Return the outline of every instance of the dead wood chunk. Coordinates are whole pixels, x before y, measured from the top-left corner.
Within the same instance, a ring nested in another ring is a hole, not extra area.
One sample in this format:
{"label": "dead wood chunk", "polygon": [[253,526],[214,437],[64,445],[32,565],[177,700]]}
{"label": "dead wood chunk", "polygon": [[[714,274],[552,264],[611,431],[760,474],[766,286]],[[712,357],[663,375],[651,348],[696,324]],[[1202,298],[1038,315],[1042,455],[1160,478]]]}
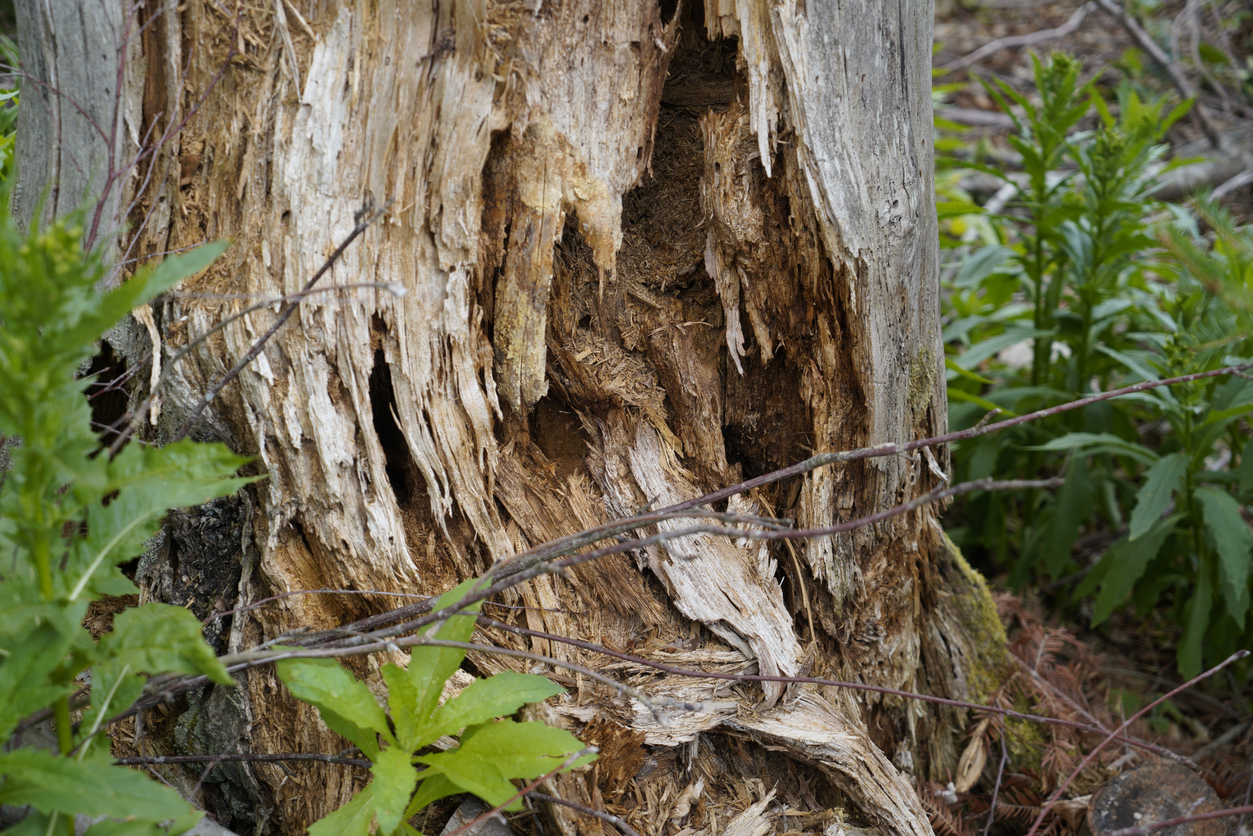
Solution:
{"label": "dead wood chunk", "polygon": [[[1179,764],[1146,765],[1123,773],[1108,782],[1093,795],[1088,810],[1088,824],[1094,836],[1132,827],[1143,827],[1173,819],[1221,810],[1222,805],[1213,789],[1191,770]],[[1231,818],[1219,818],[1181,824],[1155,832],[1155,836],[1228,836],[1231,829]]]}

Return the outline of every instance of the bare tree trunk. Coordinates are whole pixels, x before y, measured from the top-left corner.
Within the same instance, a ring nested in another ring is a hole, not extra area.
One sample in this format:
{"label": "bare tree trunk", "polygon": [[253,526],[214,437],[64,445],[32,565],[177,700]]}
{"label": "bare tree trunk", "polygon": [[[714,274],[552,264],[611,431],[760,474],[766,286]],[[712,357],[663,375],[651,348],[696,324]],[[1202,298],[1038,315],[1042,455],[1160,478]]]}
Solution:
{"label": "bare tree trunk", "polygon": [[[235,242],[219,263],[150,315],[162,359],[252,300],[298,291],[353,226],[362,203],[388,207],[258,358],[214,403],[195,432],[252,455],[267,478],[238,503],[174,521],[164,552],[145,563],[146,592],[212,610],[297,590],[352,589],[371,594],[287,596],[236,618],[222,642],[241,649],[294,629],[336,626],[399,602],[386,593],[435,594],[537,543],[654,505],[667,505],[822,452],[932,436],[945,430],[931,143],[931,3],[721,0],[692,3],[587,0],[330,5],[282,0],[256,7],[191,0],[156,14],[141,34],[144,79],[123,97],[131,137],[158,137],[194,110],[183,131],[142,165],[131,187],[153,174],[130,219],[129,248],[143,259],[224,236]],[[793,547],[693,537],[532,582],[492,615],[536,629],[587,639],[675,666],[856,680],[962,699],[1001,658],[1000,631],[982,582],[946,546],[930,510]],[[931,832],[909,777],[951,772],[963,716],[911,702],[814,686],[743,685],[658,676],[563,644],[534,641],[535,650],[612,673],[650,694],[703,703],[698,713],[665,708],[667,724],[611,691],[556,669],[570,695],[540,710],[603,748],[595,768],[555,781],[559,794],[618,813],[641,832],[764,832],[784,824],[820,833],[844,814],[897,835]],[[880,459],[831,467],[731,499],[731,510],[786,516],[816,528],[890,507],[935,487],[945,460]],[[233,710],[240,723],[180,720],[184,741],[256,751],[338,751],[343,745],[265,669],[247,675]],[[259,786],[277,830],[293,834],[349,799],[362,775],[339,766],[265,765],[208,781]],[[274,321],[271,308],[235,320],[178,367],[151,434],[168,440],[197,400]],[[599,822],[553,808],[563,833],[596,832]],[[205,719],[232,702],[218,695],[198,703]],[[474,658],[484,674],[514,663],[501,657]],[[512,634],[488,635],[497,644],[532,647]],[[399,283],[404,298],[364,283]]]}

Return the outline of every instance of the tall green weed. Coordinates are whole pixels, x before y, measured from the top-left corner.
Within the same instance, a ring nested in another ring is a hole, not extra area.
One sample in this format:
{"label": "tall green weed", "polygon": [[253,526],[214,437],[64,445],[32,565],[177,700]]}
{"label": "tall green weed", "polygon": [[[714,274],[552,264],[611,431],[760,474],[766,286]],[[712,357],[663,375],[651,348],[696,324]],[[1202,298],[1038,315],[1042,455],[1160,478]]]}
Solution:
{"label": "tall green weed", "polygon": [[[940,207],[948,230],[964,229],[973,242],[947,241],[963,255],[946,286],[945,305],[951,427],[970,427],[992,408],[1012,416],[1137,382],[1214,369],[1253,356],[1248,300],[1248,230],[1238,230],[1214,208],[1202,204],[1201,215],[1220,231],[1218,244],[1210,246],[1187,210],[1165,207],[1148,196],[1161,175],[1162,137],[1188,106],[1143,99],[1129,84],[1120,85],[1112,105],[1093,82],[1080,86],[1081,65],[1065,54],[1035,63],[1035,96],[1024,95],[997,81],[984,87],[1014,123],[1008,142],[1021,158],[1021,174],[999,166],[964,163],[1014,186],[1017,196],[1002,212],[978,212],[959,194]],[[1065,470],[1066,482],[1057,494],[984,494],[961,505],[954,539],[1007,569],[1012,584],[1069,578],[1073,603],[1095,594],[1091,614],[1095,624],[1128,602],[1143,612],[1159,607],[1182,629],[1177,661],[1187,676],[1253,638],[1253,620],[1248,617],[1253,535],[1241,516],[1253,495],[1248,413],[1253,406],[1253,381],[1235,376],[1133,395],[957,444],[953,454],[958,482],[988,476],[1027,478]],[[1105,545],[1094,564],[1074,554],[1074,545],[1084,532]],[[1095,111],[1095,127],[1080,131],[1082,120]]]}
{"label": "tall green weed", "polygon": [[[76,372],[94,353],[96,341],[125,314],[210,264],[225,246],[213,244],[141,272],[108,294],[95,289],[105,270],[96,257],[83,254],[78,218],[63,219],[27,237],[19,233],[8,212],[7,192],[0,194],[0,435],[6,440],[7,468],[0,475],[0,700],[0,739],[8,739],[25,719],[50,708],[56,735],[55,751],[28,746],[0,753],[0,803],[35,809],[11,833],[72,833],[74,814],[107,818],[88,829],[88,834],[182,832],[200,817],[176,793],[131,770],[112,766],[107,739],[100,743],[105,721],[133,704],[150,676],[165,673],[203,674],[224,685],[233,681],[201,636],[201,624],[188,610],[152,602],[117,615],[112,630],[96,642],[82,625],[89,603],[98,597],[138,592],[118,566],[137,556],[169,510],[232,493],[248,480],[232,476],[245,461],[221,445],[175,444],[159,449],[133,442],[113,458],[101,453],[84,390],[91,383]],[[81,690],[87,693],[73,705],[83,713],[73,722],[70,699]]]}

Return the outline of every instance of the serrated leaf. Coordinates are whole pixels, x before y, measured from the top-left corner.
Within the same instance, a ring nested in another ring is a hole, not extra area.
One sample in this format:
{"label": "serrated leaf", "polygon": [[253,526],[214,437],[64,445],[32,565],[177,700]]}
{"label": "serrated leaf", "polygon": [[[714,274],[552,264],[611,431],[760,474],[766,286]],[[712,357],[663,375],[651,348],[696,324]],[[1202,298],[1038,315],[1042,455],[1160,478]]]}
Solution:
{"label": "serrated leaf", "polygon": [[[207,243],[193,250],[167,257],[153,270],[145,275],[142,271],[137,275],[143,282],[142,291],[135,300],[131,307],[147,303],[156,296],[170,289],[185,279],[189,278],[206,269],[227,250],[231,242],[225,239]],[[136,281],[136,277],[132,277],[128,282]]]}
{"label": "serrated leaf", "polygon": [[357,680],[336,661],[329,659],[285,659],[276,663],[277,673],[295,697],[317,707],[327,726],[353,743],[372,761],[379,755],[379,748],[376,733],[390,738],[386,714],[365,685]]}
{"label": "serrated leaf", "polygon": [[1216,385],[1210,405],[1211,412],[1221,414],[1233,412],[1237,414],[1248,412],[1253,404],[1253,382],[1243,377],[1233,375],[1226,378],[1224,382]]}
{"label": "serrated leaf", "polygon": [[526,704],[541,701],[560,693],[564,690],[545,677],[506,671],[475,681],[454,698],[446,702],[433,713],[429,726],[423,736],[433,740],[447,734],[454,734],[462,729],[513,713]]}
{"label": "serrated leaf", "polygon": [[388,707],[399,745],[411,753],[421,747],[417,739],[422,726],[418,718],[418,693],[407,672],[392,663],[384,665],[381,672],[388,689]]}
{"label": "serrated leaf", "polygon": [[[1162,545],[1181,519],[1182,515],[1177,514],[1165,519],[1156,521],[1147,533],[1139,540],[1134,543],[1126,539],[1120,541],[1108,550],[1098,565],[1100,590],[1094,603],[1092,621],[1093,626],[1102,623],[1113,610],[1124,602],[1135,584],[1143,574],[1149,562],[1155,558]],[[1081,584],[1075,595],[1086,594],[1085,585]]]}
{"label": "serrated leaf", "polygon": [[95,595],[103,593],[100,578],[108,578],[111,573],[103,571],[138,554],[144,544],[156,531],[163,516],[171,509],[199,504],[213,498],[233,493],[255,478],[226,478],[248,460],[235,455],[223,445],[210,445],[184,441],[157,449],[141,445],[130,445],[123,449],[110,465],[109,488],[118,494],[106,505],[98,504],[88,507],[86,518],[87,535],[72,542],[65,572],[68,599],[74,600],[85,593]]}
{"label": "serrated leaf", "polygon": [[172,672],[205,675],[219,684],[234,685],[234,680],[201,636],[202,624],[189,609],[153,602],[124,610],[115,616],[113,630],[101,639],[100,646],[103,656],[111,656],[128,664],[137,672],[152,674]]}
{"label": "serrated leaf", "polygon": [[1044,533],[1041,546],[1046,569],[1052,577],[1059,577],[1070,559],[1071,551],[1078,534],[1080,525],[1090,516],[1095,492],[1089,475],[1085,456],[1078,455],[1071,458],[1065,480],[1057,495],[1054,513]]}
{"label": "serrated leaf", "polygon": [[373,793],[373,784],[367,786],[346,804],[308,827],[308,836],[370,836],[370,827],[374,816]]}
{"label": "serrated leaf", "polygon": [[151,780],[140,773],[112,765],[107,757],[79,760],[56,756],[45,750],[23,748],[0,754],[0,774],[7,778],[0,786],[0,804],[29,805],[46,814],[59,813],[155,821],[180,818],[195,811],[173,791]]}
{"label": "serrated leaf", "polygon": [[32,629],[24,636],[12,636],[13,641],[4,648],[8,654],[0,665],[0,740],[7,739],[20,721],[30,714],[52,704],[57,699],[73,693],[75,686],[73,682],[54,681],[53,672],[63,664],[63,659],[73,642],[73,636],[45,622]]}
{"label": "serrated leaf", "polygon": [[417,771],[410,761],[411,753],[396,747],[388,747],[380,752],[372,767],[374,795],[374,807],[378,820],[380,834],[390,834],[401,822],[403,813],[414,791],[417,781]]}
{"label": "serrated leaf", "polygon": [[[91,705],[83,716],[76,739],[82,740],[96,734],[101,723],[129,707],[140,696],[147,680],[138,675],[138,671],[122,658],[111,658],[93,667],[91,673]],[[90,746],[90,741],[81,745]]]}
{"label": "serrated leaf", "polygon": [[1153,523],[1159,519],[1169,505],[1173,495],[1182,485],[1188,469],[1188,459],[1183,453],[1174,453],[1163,457],[1156,462],[1146,471],[1144,483],[1137,493],[1137,503],[1131,515],[1129,539],[1133,541],[1139,538],[1152,527]]}
{"label": "serrated leaf", "polygon": [[1241,506],[1225,490],[1202,486],[1195,491],[1195,496],[1201,502],[1206,526],[1212,534],[1219,560],[1221,591],[1227,609],[1242,630],[1249,607],[1249,586],[1250,564],[1253,559],[1253,533],[1242,517]]}
{"label": "serrated leaf", "polygon": [[61,339],[72,344],[90,346],[107,330],[134,308],[149,301],[156,296],[172,287],[182,280],[208,267],[226,248],[230,242],[219,241],[210,243],[189,252],[166,257],[160,266],[151,271],[141,270],[125,282],[105,294],[96,293],[93,288],[84,298],[89,304],[80,309],[76,304],[73,311],[78,314],[59,328]]}

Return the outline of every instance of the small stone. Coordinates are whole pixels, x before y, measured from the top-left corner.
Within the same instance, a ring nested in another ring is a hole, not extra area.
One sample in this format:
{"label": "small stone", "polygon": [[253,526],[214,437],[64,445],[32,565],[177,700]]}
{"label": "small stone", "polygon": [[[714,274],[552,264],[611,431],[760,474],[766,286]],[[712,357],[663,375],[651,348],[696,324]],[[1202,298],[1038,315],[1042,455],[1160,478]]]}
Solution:
{"label": "small stone", "polygon": [[[1223,805],[1210,785],[1185,766],[1171,763],[1146,766],[1124,772],[1109,781],[1093,795],[1088,808],[1088,825],[1095,836],[1130,827],[1147,826],[1172,819],[1221,810]],[[1228,836],[1232,827],[1232,818],[1218,818],[1182,824],[1154,832],[1154,836]]]}

